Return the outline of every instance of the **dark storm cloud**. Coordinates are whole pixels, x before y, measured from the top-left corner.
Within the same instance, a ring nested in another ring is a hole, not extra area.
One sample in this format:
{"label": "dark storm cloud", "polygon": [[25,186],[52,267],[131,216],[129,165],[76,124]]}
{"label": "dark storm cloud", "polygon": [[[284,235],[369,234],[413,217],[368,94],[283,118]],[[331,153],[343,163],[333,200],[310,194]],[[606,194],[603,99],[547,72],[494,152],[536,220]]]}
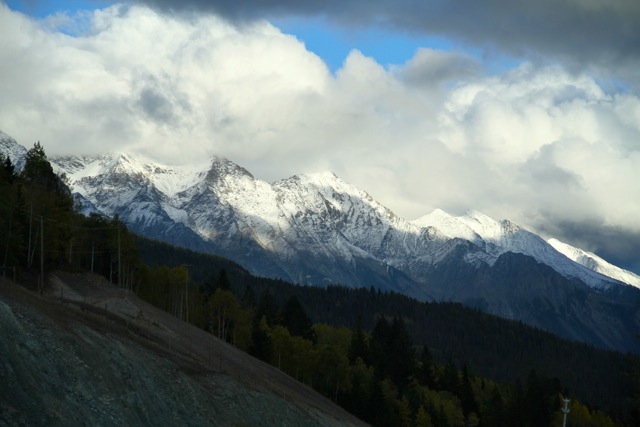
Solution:
{"label": "dark storm cloud", "polygon": [[449,82],[471,77],[479,74],[480,68],[480,64],[471,58],[460,54],[443,51],[421,48],[409,62],[399,69],[399,76],[407,83],[413,86],[417,86],[426,87],[439,85],[445,82]]}
{"label": "dark storm cloud", "polygon": [[543,188],[548,191],[554,188],[560,188],[563,194],[570,190],[582,190],[584,185],[578,174],[563,168],[558,165],[553,157],[554,146],[551,144],[543,147],[529,159],[527,161],[520,172],[524,180],[533,188]]}
{"label": "dark storm cloud", "polygon": [[147,118],[158,124],[171,125],[179,125],[184,115],[191,113],[191,107],[187,96],[181,92],[175,79],[165,73],[158,73],[156,74],[146,73],[139,74],[133,84],[134,91],[139,93],[136,104],[144,115]]}
{"label": "dark storm cloud", "polygon": [[635,0],[530,0],[517,1],[491,0],[486,1],[454,0],[347,1],[325,0],[304,1],[294,0],[136,0],[156,8],[171,12],[213,12],[234,20],[250,20],[255,18],[296,16],[323,16],[338,24],[352,26],[364,26],[379,25],[404,31],[452,37],[468,44],[493,47],[518,55],[550,55],[569,60],[575,65],[637,62],[640,58],[640,3]]}
{"label": "dark storm cloud", "polygon": [[144,88],[140,94],[139,103],[144,112],[153,119],[159,122],[171,122],[174,118],[173,110],[171,104],[164,96],[153,89],[149,88]]}

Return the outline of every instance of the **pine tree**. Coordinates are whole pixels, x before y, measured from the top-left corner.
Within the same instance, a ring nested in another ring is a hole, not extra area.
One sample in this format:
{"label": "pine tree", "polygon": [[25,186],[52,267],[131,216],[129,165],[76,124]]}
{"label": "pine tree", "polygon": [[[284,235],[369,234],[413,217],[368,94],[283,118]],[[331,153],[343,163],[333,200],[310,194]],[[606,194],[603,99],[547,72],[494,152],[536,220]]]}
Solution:
{"label": "pine tree", "polygon": [[241,304],[242,308],[251,310],[255,307],[256,303],[255,298],[255,294],[253,290],[249,285],[246,285],[244,292],[241,299]]}
{"label": "pine tree", "polygon": [[[24,186],[24,198],[25,206],[21,209],[29,215],[21,215],[25,222],[25,229],[33,231],[25,236],[27,240],[24,245],[29,251],[26,258],[27,267],[33,267],[37,261],[35,248],[40,246],[40,254],[45,254],[39,263],[46,268],[68,264],[74,236],[71,227],[75,221],[73,200],[69,190],[63,180],[54,173],[42,146],[38,142],[27,152],[24,169],[20,175],[20,179]],[[35,239],[40,234],[40,240]]]}
{"label": "pine tree", "polygon": [[18,200],[17,185],[14,185],[15,177],[15,171],[9,158],[0,153],[0,192],[2,200],[0,204],[0,254],[3,256],[0,259],[1,274],[6,276],[9,271],[19,263],[19,243],[22,237],[21,232],[20,210],[17,202]]}
{"label": "pine tree", "polygon": [[413,349],[413,344],[406,329],[405,324],[401,317],[394,317],[390,331],[389,339],[390,363],[388,369],[390,377],[392,380],[402,391],[408,383],[409,379],[415,372],[415,355]]}
{"label": "pine tree", "polygon": [[483,413],[481,419],[480,427],[506,427],[508,426],[506,409],[504,400],[496,384],[494,385],[489,398],[488,402],[487,402]]}
{"label": "pine tree", "polygon": [[313,343],[317,343],[317,337],[313,328],[313,324],[296,296],[291,296],[287,302],[282,312],[282,320],[284,325],[289,331],[292,336],[298,336],[313,342]]}
{"label": "pine tree", "polygon": [[472,387],[466,363],[465,365],[464,363],[462,373],[462,378],[460,386],[461,388],[459,397],[461,401],[462,406],[465,417],[467,417],[472,413],[478,413],[478,407]]}
{"label": "pine tree", "polygon": [[223,268],[224,269],[220,269],[218,276],[217,282],[217,286],[218,288],[223,290],[224,291],[229,291],[231,287],[230,281],[229,280],[227,276],[227,271]]}
{"label": "pine tree", "polygon": [[354,364],[359,357],[366,364],[370,364],[370,351],[369,346],[362,328],[362,315],[358,315],[356,323],[356,328],[353,332],[350,346],[349,351],[349,360],[351,364]]}
{"label": "pine tree", "polygon": [[419,368],[417,371],[417,375],[418,379],[422,384],[428,386],[426,387],[434,388],[435,384],[433,361],[432,357],[427,345],[425,344],[422,350],[419,362]]}
{"label": "pine tree", "polygon": [[28,150],[25,159],[25,165],[22,174],[23,179],[32,186],[36,186],[47,191],[53,191],[57,186],[57,182],[58,180],[51,165],[48,160],[43,147],[38,140],[31,149]]}
{"label": "pine tree", "polygon": [[389,344],[390,327],[388,322],[385,317],[380,317],[377,322],[371,334],[370,348],[371,350],[371,362],[377,373],[383,378],[388,375],[388,368],[390,363]]}
{"label": "pine tree", "polygon": [[259,320],[264,316],[269,327],[273,327],[282,323],[278,312],[278,308],[272,295],[269,289],[266,289],[262,294],[255,313],[255,318]]}
{"label": "pine tree", "polygon": [[272,341],[269,335],[269,328],[266,317],[262,316],[259,321],[254,321],[251,334],[251,343],[249,349],[249,354],[269,363],[271,363],[273,358],[273,346]]}

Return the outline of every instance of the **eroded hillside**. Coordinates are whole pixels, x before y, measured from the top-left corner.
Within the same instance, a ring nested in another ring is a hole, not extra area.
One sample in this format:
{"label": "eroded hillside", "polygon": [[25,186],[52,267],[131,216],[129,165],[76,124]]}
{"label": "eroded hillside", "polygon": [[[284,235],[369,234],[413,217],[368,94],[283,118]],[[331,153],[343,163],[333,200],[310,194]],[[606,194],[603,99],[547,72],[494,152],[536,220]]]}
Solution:
{"label": "eroded hillside", "polygon": [[207,333],[184,323],[96,276],[56,273],[50,277],[51,287],[45,295],[39,296],[0,278],[0,425],[193,425],[248,425],[252,426],[355,425],[363,424],[330,401],[272,367],[253,358]]}

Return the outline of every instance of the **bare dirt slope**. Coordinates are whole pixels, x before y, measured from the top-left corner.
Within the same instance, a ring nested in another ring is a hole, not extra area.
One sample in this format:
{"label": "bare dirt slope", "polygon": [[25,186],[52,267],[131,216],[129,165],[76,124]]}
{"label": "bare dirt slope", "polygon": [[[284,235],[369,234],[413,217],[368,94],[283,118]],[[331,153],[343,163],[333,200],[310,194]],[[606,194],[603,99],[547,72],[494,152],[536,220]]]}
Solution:
{"label": "bare dirt slope", "polygon": [[42,297],[0,278],[0,425],[73,425],[110,426],[114,425],[247,426],[364,425],[360,421],[327,399],[273,367],[258,360],[205,332],[181,321],[139,299],[131,293],[115,287],[99,276],[56,273],[49,277],[50,288]]}

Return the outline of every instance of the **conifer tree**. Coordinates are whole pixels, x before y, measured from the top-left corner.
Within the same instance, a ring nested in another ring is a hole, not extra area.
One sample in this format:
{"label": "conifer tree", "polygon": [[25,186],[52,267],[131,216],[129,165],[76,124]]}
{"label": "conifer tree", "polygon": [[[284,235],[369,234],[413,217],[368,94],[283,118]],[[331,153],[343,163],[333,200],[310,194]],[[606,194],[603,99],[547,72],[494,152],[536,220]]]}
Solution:
{"label": "conifer tree", "polygon": [[433,361],[432,357],[427,345],[425,344],[422,350],[419,362],[419,367],[417,371],[417,375],[420,382],[428,387],[433,388],[435,384]]}
{"label": "conifer tree", "polygon": [[252,310],[255,306],[256,303],[255,298],[255,294],[253,290],[253,288],[248,285],[246,285],[246,286],[241,299],[241,304],[242,308]]}
{"label": "conifer tree", "polygon": [[269,327],[273,327],[281,323],[281,320],[278,312],[278,308],[272,295],[269,289],[266,289],[262,294],[255,313],[255,320],[260,321],[264,316]]}
{"label": "conifer tree", "polygon": [[48,191],[55,190],[57,179],[52,167],[48,160],[43,147],[38,140],[31,149],[28,150],[25,159],[25,165],[22,174],[23,179],[32,186],[37,186],[44,190]]}
{"label": "conifer tree", "polygon": [[296,296],[291,296],[287,302],[282,312],[282,320],[284,325],[289,331],[292,336],[298,336],[316,343],[317,341],[317,337],[313,328],[313,324]]}
{"label": "conifer tree", "polygon": [[402,391],[408,383],[410,377],[415,373],[415,355],[413,349],[413,344],[406,329],[405,324],[401,317],[394,317],[389,333],[389,345],[390,363],[388,368],[390,377]]}
{"label": "conifer tree", "polygon": [[269,335],[269,327],[267,321],[266,316],[262,316],[261,318],[253,323],[251,335],[251,342],[248,353],[264,361],[271,363],[273,356],[273,346],[272,341]]}
{"label": "conifer tree", "polygon": [[354,364],[359,357],[366,364],[370,364],[370,353],[369,346],[362,328],[362,315],[358,315],[356,323],[356,328],[352,334],[352,338],[349,350],[349,360],[351,364]]}
{"label": "conifer tree", "polygon": [[463,365],[461,384],[460,385],[460,395],[459,395],[465,417],[467,417],[472,413],[478,413],[478,407],[472,387],[470,378],[469,377],[468,369],[466,364]]}

